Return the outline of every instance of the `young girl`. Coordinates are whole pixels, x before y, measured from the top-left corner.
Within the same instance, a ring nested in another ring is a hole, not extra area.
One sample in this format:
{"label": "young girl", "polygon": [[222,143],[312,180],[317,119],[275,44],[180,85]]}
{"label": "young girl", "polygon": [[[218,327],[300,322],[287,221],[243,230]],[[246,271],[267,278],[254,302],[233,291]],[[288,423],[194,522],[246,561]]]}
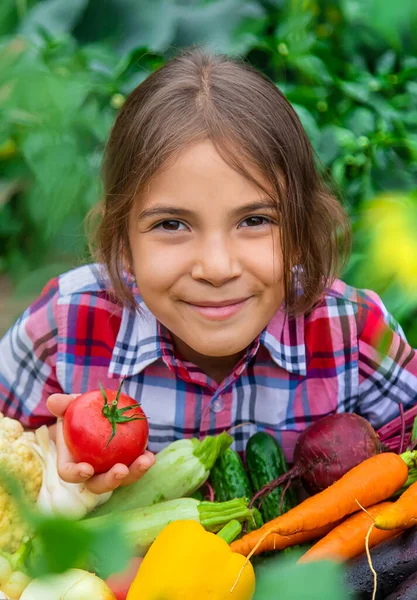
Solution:
{"label": "young girl", "polygon": [[262,75],[242,63],[194,49],[178,57],[147,78],[127,99],[111,132],[104,163],[105,196],[96,238],[97,263],[80,267],[51,281],[0,343],[0,411],[33,428],[58,420],[57,437],[60,475],[68,481],[87,481],[91,490],[101,492],[136,481],[153,464],[154,456],[148,451],[129,468],[119,464],[106,474],[94,475],[91,464],[74,463],[63,441],[60,420],[75,395],[102,386],[115,389],[124,377],[124,391],[141,403],[150,423],[149,450],[155,452],[176,438],[211,435],[233,427],[236,450],[243,451],[249,436],[259,429],[273,433],[283,446],[289,461],[299,432],[318,419],[337,412],[358,412],[378,427],[398,414],[400,403],[407,409],[417,400],[417,356],[379,298],[372,292],[353,289],[335,278],[346,258],[349,234],[346,215],[316,172],[312,149],[296,113],[276,86]]}

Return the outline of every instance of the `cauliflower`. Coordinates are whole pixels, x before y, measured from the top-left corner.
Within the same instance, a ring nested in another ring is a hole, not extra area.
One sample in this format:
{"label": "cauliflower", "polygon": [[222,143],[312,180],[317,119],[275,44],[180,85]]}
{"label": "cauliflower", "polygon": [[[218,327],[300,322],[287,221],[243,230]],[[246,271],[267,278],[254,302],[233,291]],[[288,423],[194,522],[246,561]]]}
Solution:
{"label": "cauliflower", "polygon": [[[6,417],[0,412],[0,466],[17,479],[21,484],[26,500],[35,505],[42,483],[42,465],[38,456],[31,446],[35,441],[35,435],[31,432],[24,432],[23,426],[16,420]],[[20,546],[24,537],[30,534],[27,523],[21,519],[16,505],[12,497],[2,485],[0,485],[0,549],[13,554]]]}

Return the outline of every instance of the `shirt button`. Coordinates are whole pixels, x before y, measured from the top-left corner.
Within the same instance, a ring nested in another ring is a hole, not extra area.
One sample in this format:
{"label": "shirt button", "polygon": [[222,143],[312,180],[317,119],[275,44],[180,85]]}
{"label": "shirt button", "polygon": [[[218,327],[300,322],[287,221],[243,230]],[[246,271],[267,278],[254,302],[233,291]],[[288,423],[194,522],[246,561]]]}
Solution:
{"label": "shirt button", "polygon": [[211,406],[211,410],[216,413],[221,412],[224,408],[224,401],[222,398],[218,398],[213,402]]}

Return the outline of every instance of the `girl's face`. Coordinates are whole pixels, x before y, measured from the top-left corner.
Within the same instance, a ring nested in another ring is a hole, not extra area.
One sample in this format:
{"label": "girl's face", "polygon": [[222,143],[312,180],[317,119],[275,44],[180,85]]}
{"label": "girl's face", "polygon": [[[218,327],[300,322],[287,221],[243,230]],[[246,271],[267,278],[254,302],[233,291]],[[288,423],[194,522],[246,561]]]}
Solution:
{"label": "girl's face", "polygon": [[[178,349],[190,360],[197,354],[203,357],[230,357],[239,355],[265,327],[280,306],[284,298],[281,243],[276,208],[264,192],[233,169],[221,158],[210,141],[204,141],[184,150],[174,162],[154,178],[146,194],[142,195],[132,212],[129,235],[134,271],[139,289],[146,304],[153,314],[171,333]],[[267,182],[252,169],[253,174],[267,187]]]}

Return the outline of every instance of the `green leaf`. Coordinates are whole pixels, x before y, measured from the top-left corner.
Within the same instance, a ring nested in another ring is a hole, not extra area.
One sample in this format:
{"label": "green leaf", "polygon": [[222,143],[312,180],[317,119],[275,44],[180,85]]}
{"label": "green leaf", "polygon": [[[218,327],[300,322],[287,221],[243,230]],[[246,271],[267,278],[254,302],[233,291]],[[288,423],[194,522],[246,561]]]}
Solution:
{"label": "green leaf", "polygon": [[127,565],[132,555],[131,548],[127,542],[119,522],[116,517],[113,523],[92,530],[86,527],[82,521],[75,521],[59,517],[48,517],[37,514],[36,518],[34,546],[29,563],[29,568],[32,576],[37,577],[51,573],[61,573],[71,568],[84,568],[93,569],[104,579],[112,573],[122,571]]}
{"label": "green leaf", "polygon": [[326,165],[332,162],[342,155],[355,151],[357,147],[356,137],[352,132],[347,129],[332,125],[330,125],[323,128],[321,137],[320,139],[318,152],[321,159]]}
{"label": "green leaf", "polygon": [[339,84],[340,89],[348,96],[354,100],[365,103],[368,103],[370,100],[370,93],[368,89],[361,83],[351,82],[347,82],[341,81]]}
{"label": "green leaf", "polygon": [[88,0],[43,0],[35,5],[29,12],[23,21],[20,28],[20,33],[27,34],[37,34],[40,28],[47,30],[50,33],[55,35],[70,32],[77,21],[88,3]]}
{"label": "green leaf", "polygon": [[417,81],[409,81],[406,86],[407,92],[413,96],[417,94]]}
{"label": "green leaf", "polygon": [[318,145],[320,138],[320,130],[312,114],[303,106],[293,103],[291,104],[296,111],[308,136],[314,147]]}
{"label": "green leaf", "polygon": [[313,17],[312,11],[306,5],[302,7],[299,0],[288,3],[285,18],[279,19],[275,32],[276,43],[283,42],[287,44],[290,57],[298,57],[308,54],[313,54],[312,50],[317,38],[314,32],[310,31]]}
{"label": "green leaf", "polygon": [[413,36],[417,22],[417,5],[415,0],[403,0],[400,2],[393,2],[390,0],[367,0],[369,13],[369,18],[372,23],[373,28],[383,35],[388,42],[396,48],[401,49],[404,32],[410,32]]}
{"label": "green leaf", "polygon": [[36,180],[36,185],[32,189],[32,195],[28,204],[28,208],[32,217],[37,224],[43,225],[45,234],[50,235],[60,226],[71,210],[80,205],[83,191],[92,174],[86,167],[84,158],[74,136],[67,135],[45,129],[34,131],[26,137],[22,149],[28,165]]}
{"label": "green leaf", "polygon": [[347,117],[347,125],[350,130],[357,136],[365,136],[376,130],[376,121],[374,113],[370,109],[363,107],[358,107],[353,110]]}
{"label": "green leaf", "polygon": [[174,40],[177,25],[176,4],[171,0],[113,0],[89,0],[86,10],[77,25],[76,32],[77,37],[85,43],[97,42],[101,40],[107,40],[120,55],[128,53],[139,46],[146,46],[149,50],[158,51],[166,49]]}
{"label": "green leaf", "polygon": [[308,564],[295,564],[295,559],[291,555],[287,558],[280,557],[264,566],[260,566],[257,571],[257,582],[254,600],[348,600],[349,596],[343,584],[343,567],[335,563],[325,562],[320,562]]}
{"label": "green leaf", "polygon": [[6,106],[10,106],[13,110],[25,111],[32,117],[32,121],[40,123],[47,128],[51,129],[60,125],[67,126],[74,118],[90,91],[90,82],[77,76],[65,78],[37,66],[31,68],[24,65],[20,68],[16,69],[14,85]]}
{"label": "green leaf", "polygon": [[333,162],[331,166],[331,174],[336,183],[340,186],[343,186],[345,179],[346,168],[346,164],[343,158],[339,158]]}
{"label": "green leaf", "polygon": [[7,179],[0,179],[0,208],[6,204],[20,191],[24,188],[24,181],[17,179],[5,180]]}
{"label": "green leaf", "polygon": [[0,35],[9,34],[14,28],[18,20],[18,16],[16,4],[16,0],[3,0],[0,4]]}
{"label": "green leaf", "polygon": [[396,53],[392,50],[388,50],[376,61],[376,72],[381,75],[386,75],[393,72],[395,66],[396,58]]}
{"label": "green leaf", "polygon": [[30,562],[30,568],[32,575],[37,577],[51,573],[61,573],[73,567],[85,564],[89,555],[89,551],[92,541],[92,534],[81,526],[81,524],[67,519],[55,517],[57,518],[39,519],[36,529],[36,541],[33,555]]}
{"label": "green leaf", "polygon": [[230,54],[239,54],[247,51],[250,44],[257,41],[257,35],[263,28],[265,12],[259,2],[248,0],[244,2],[240,0],[213,0],[208,3],[189,3],[185,5],[177,3],[175,11],[177,20],[177,30],[174,40],[177,45],[184,46],[195,44],[211,48],[218,52],[222,52]]}
{"label": "green leaf", "polygon": [[160,51],[167,47],[173,40],[177,23],[177,17],[174,3],[168,0],[154,0],[150,2],[147,0],[125,0],[119,3],[121,10],[123,6],[123,15],[124,35],[120,40],[118,46],[119,53],[126,53],[137,47],[139,42],[141,46],[145,46],[154,51]]}
{"label": "green leaf", "polygon": [[324,62],[319,57],[310,54],[306,55],[300,56],[295,59],[294,64],[302,73],[310,77],[314,81],[325,84],[330,84],[333,80]]}
{"label": "green leaf", "polygon": [[116,518],[114,523],[107,523],[95,532],[90,541],[88,551],[90,559],[89,563],[94,566],[94,570],[102,579],[106,579],[110,575],[121,571],[127,566],[128,562],[132,555],[131,548],[129,547],[123,534],[123,530]]}
{"label": "green leaf", "polygon": [[372,104],[374,109],[386,122],[388,125],[392,120],[396,120],[400,119],[400,113],[396,110],[392,104],[387,101],[383,96],[373,97]]}

